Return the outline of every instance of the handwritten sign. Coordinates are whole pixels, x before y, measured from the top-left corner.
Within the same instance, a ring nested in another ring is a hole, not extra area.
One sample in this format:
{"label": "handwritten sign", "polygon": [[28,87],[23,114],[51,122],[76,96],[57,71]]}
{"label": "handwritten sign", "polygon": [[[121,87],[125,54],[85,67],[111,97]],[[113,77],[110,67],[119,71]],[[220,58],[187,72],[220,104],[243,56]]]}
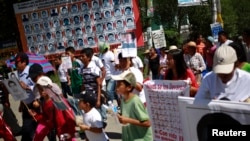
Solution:
{"label": "handwritten sign", "polygon": [[152,35],[155,48],[167,47],[166,46],[166,42],[165,35],[163,30],[154,30],[156,31],[152,31]]}
{"label": "handwritten sign", "polygon": [[145,95],[146,95],[148,113],[149,113],[151,119],[154,138],[154,141],[163,141],[167,140],[176,141],[182,141],[183,139],[182,131],[180,123],[180,115],[178,107],[178,96],[189,96],[189,85],[184,81],[174,81],[150,80],[145,83],[144,86]]}
{"label": "handwritten sign", "polygon": [[62,63],[62,67],[66,72],[67,70],[72,68],[72,62],[70,57],[68,56],[63,56],[64,57],[61,57]]}

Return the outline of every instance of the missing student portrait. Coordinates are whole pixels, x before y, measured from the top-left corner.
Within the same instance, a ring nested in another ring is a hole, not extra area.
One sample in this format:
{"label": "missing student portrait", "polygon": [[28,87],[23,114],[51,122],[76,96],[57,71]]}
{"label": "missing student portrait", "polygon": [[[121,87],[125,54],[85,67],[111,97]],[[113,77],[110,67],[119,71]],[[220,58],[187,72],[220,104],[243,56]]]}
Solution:
{"label": "missing student portrait", "polygon": [[87,25],[85,28],[85,32],[87,33],[91,33],[92,31],[91,25]]}
{"label": "missing student portrait", "polygon": [[84,14],[83,16],[84,22],[90,22],[90,15],[88,14]]}
{"label": "missing student portrait", "polygon": [[74,47],[75,45],[74,46],[74,41],[72,40],[68,40],[67,43],[68,47]]}
{"label": "missing student portrait", "polygon": [[41,54],[45,54],[46,50],[44,45],[43,44],[39,44],[38,47],[38,53]]}
{"label": "missing student portrait", "polygon": [[50,13],[51,17],[58,16],[58,12],[56,8],[52,9],[51,9]]}
{"label": "missing student portrait", "polygon": [[114,11],[114,15],[115,17],[120,16],[122,16],[122,13],[120,8],[116,8]]}
{"label": "missing student portrait", "polygon": [[22,17],[22,21],[24,22],[28,22],[29,21],[28,14],[23,14]]}
{"label": "missing student portrait", "polygon": [[120,5],[120,0],[113,0],[113,5],[116,6]]}
{"label": "missing student portrait", "polygon": [[36,37],[36,41],[38,42],[42,42],[43,40],[43,35],[41,34],[37,34]]}
{"label": "missing student portrait", "polygon": [[24,28],[25,33],[31,33],[31,29],[30,25],[25,25]]}
{"label": "missing student portrait", "polygon": [[43,27],[45,30],[50,29],[50,23],[48,21],[44,21],[46,22],[43,22]]}
{"label": "missing student portrait", "polygon": [[38,20],[39,16],[38,18],[38,13],[37,12],[33,12],[31,15],[32,20]]}
{"label": "missing student portrait", "polygon": [[113,30],[113,23],[109,22],[106,24],[106,30]]}
{"label": "missing student portrait", "polygon": [[70,29],[66,29],[65,32],[66,37],[71,37],[72,35],[72,30]]}
{"label": "missing student portrait", "polygon": [[45,9],[44,11],[41,11],[40,15],[41,13],[41,18],[47,18],[48,17],[48,13]]}
{"label": "missing student portrait", "polygon": [[64,50],[65,49],[64,44],[63,42],[58,42],[57,47],[58,50]]}
{"label": "missing student portrait", "polygon": [[94,20],[101,20],[102,18],[101,13],[99,12],[95,12],[94,15]]}
{"label": "missing student portrait", "polygon": [[64,15],[68,14],[68,8],[66,6],[62,6],[64,7],[61,7],[61,14]]}
{"label": "missing student portrait", "polygon": [[28,36],[27,38],[27,42],[28,44],[32,44],[33,42],[33,37],[32,36]]}
{"label": "missing student portrait", "polygon": [[82,29],[79,27],[75,29],[75,32],[76,36],[82,36],[83,32],[82,34]]}
{"label": "missing student portrait", "polygon": [[51,52],[55,52],[56,48],[55,50],[55,45],[53,43],[49,43],[47,47],[48,51]]}
{"label": "missing student portrait", "polygon": [[104,35],[99,35],[98,37],[98,41],[101,42],[105,42],[105,38]]}
{"label": "missing student portrait", "polygon": [[53,22],[53,27],[58,28],[60,27],[60,21],[57,19],[56,18]]}
{"label": "missing student portrait", "polygon": [[78,11],[78,5],[74,4],[71,6],[71,13],[77,13]]}
{"label": "missing student portrait", "polygon": [[34,25],[33,23],[33,29],[35,32],[39,32],[40,30],[40,24],[39,23],[35,23]]}
{"label": "missing student portrait", "polygon": [[77,43],[78,47],[83,47],[84,46],[84,42],[82,38],[78,38],[80,39],[77,39]]}
{"label": "missing student portrait", "polygon": [[126,7],[124,11],[125,11],[125,15],[132,15],[132,8],[130,7]]}
{"label": "missing student portrait", "polygon": [[62,34],[61,31],[56,31],[56,33],[55,37],[58,39],[62,38]]}
{"label": "missing student portrait", "polygon": [[102,6],[105,7],[110,7],[111,5],[109,0],[103,0],[103,2]]}
{"label": "missing student portrait", "polygon": [[64,18],[63,20],[63,24],[64,26],[68,26],[72,23],[70,23],[70,19],[68,18]]}
{"label": "missing student portrait", "polygon": [[95,0],[93,1],[92,2],[92,9],[96,10],[97,9],[99,8],[99,2]]}
{"label": "missing student portrait", "polygon": [[52,38],[52,34],[49,32],[46,33],[46,38],[47,40],[51,40]]}
{"label": "missing student portrait", "polygon": [[134,26],[134,19],[132,18],[127,18],[126,21],[126,25],[129,27]]}
{"label": "missing student portrait", "polygon": [[93,37],[89,37],[87,38],[88,44],[88,45],[93,46],[95,45],[95,42]]}
{"label": "missing student portrait", "polygon": [[115,37],[113,33],[109,33],[108,36],[108,41],[110,42],[114,42],[115,41]]}
{"label": "missing student portrait", "polygon": [[111,18],[111,11],[107,10],[108,11],[104,11],[104,16],[106,19]]}
{"label": "missing student portrait", "polygon": [[80,24],[80,17],[78,16],[74,16],[73,18],[74,24]]}
{"label": "missing student portrait", "polygon": [[81,7],[82,11],[86,11],[90,9],[89,8],[88,3],[85,2],[81,4]]}
{"label": "missing student portrait", "polygon": [[103,32],[103,24],[99,23],[100,24],[96,24],[95,29],[96,27],[96,32],[99,33]]}
{"label": "missing student portrait", "polygon": [[116,28],[119,29],[120,29],[124,28],[123,21],[124,20],[117,20],[116,23]]}

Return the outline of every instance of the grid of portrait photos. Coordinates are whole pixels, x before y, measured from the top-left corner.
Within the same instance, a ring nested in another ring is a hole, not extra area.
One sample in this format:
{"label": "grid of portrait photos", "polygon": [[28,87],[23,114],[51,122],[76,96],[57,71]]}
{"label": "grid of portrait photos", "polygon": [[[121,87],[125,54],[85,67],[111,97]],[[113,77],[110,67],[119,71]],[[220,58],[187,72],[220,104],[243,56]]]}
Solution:
{"label": "grid of portrait photos", "polygon": [[52,8],[45,10],[35,11],[28,13],[22,14],[22,19],[26,38],[28,47],[30,52],[41,54],[51,54],[64,51],[66,47],[72,46],[77,50],[81,49],[85,47],[96,47],[98,44],[98,42],[107,42],[112,45],[120,43],[122,34],[128,30],[132,30],[136,28],[134,18],[133,7],[132,0],[93,0],[91,1],[86,1],[79,3],[73,3],[63,6]]}

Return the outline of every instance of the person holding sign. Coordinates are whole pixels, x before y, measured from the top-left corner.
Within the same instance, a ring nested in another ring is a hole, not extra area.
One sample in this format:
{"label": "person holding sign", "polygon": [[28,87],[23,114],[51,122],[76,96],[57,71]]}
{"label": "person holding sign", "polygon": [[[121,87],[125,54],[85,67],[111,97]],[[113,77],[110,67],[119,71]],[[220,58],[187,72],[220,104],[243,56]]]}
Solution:
{"label": "person holding sign", "polygon": [[121,124],[125,125],[126,126],[122,126],[122,140],[125,141],[139,140],[148,141],[152,141],[153,139],[151,124],[149,118],[149,116],[145,107],[138,96],[132,92],[135,88],[137,84],[135,76],[131,71],[126,71],[118,75],[112,75],[111,78],[118,82],[116,84],[116,89],[117,93],[122,95],[123,99],[122,100],[122,104],[121,108],[122,114],[123,115],[117,114],[117,116]]}
{"label": "person holding sign", "polygon": [[232,47],[223,45],[216,49],[213,60],[213,71],[208,73],[203,79],[203,80],[199,89],[195,97],[195,101],[193,102],[199,102],[199,100],[206,99],[218,99],[241,102],[243,102],[249,98],[249,93],[250,89],[249,85],[250,81],[250,75],[248,72],[241,70],[236,66],[237,56],[235,51]]}
{"label": "person holding sign", "polygon": [[36,100],[35,101],[35,96],[32,91],[34,86],[33,82],[32,81],[29,77],[29,69],[30,67],[28,66],[29,62],[29,58],[26,53],[21,52],[17,54],[15,58],[15,64],[17,68],[19,78],[21,87],[26,90],[26,95],[29,97],[21,101],[19,108],[19,111],[22,112],[22,122],[23,120],[22,127],[22,137],[21,141],[32,141],[37,124],[33,117],[29,114],[28,110],[32,109],[36,111],[39,111],[39,108],[35,108],[33,105],[33,104]]}
{"label": "person holding sign", "polygon": [[168,68],[165,73],[165,79],[168,80],[187,80],[187,83],[190,84],[191,88],[190,89],[190,96],[193,97],[195,96],[196,92],[197,92],[199,87],[195,79],[195,77],[193,73],[187,66],[185,61],[184,60],[183,53],[181,50],[177,49],[172,49],[174,50],[169,50],[168,54],[167,55],[167,64]]}

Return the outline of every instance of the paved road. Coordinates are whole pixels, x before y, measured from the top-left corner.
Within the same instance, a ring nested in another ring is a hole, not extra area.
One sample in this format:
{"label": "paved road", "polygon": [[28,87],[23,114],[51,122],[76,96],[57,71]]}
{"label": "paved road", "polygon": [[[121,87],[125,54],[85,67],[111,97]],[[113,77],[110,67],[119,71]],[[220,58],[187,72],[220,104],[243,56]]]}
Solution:
{"label": "paved road", "polygon": [[[108,124],[106,128],[105,129],[106,132],[110,138],[110,141],[121,141],[121,127],[119,123],[118,125],[118,121],[114,120],[116,119],[110,115],[108,115],[108,119],[107,122]],[[12,109],[14,112],[21,126],[22,121],[21,116],[21,115],[18,111],[19,102],[14,101],[10,95],[10,101]],[[16,137],[18,141],[22,140],[21,139],[21,137],[19,136],[17,137]],[[81,141],[80,137],[79,139],[78,137],[78,141]],[[48,141],[46,137],[45,141]],[[3,141],[3,139],[0,139],[0,141]]]}

